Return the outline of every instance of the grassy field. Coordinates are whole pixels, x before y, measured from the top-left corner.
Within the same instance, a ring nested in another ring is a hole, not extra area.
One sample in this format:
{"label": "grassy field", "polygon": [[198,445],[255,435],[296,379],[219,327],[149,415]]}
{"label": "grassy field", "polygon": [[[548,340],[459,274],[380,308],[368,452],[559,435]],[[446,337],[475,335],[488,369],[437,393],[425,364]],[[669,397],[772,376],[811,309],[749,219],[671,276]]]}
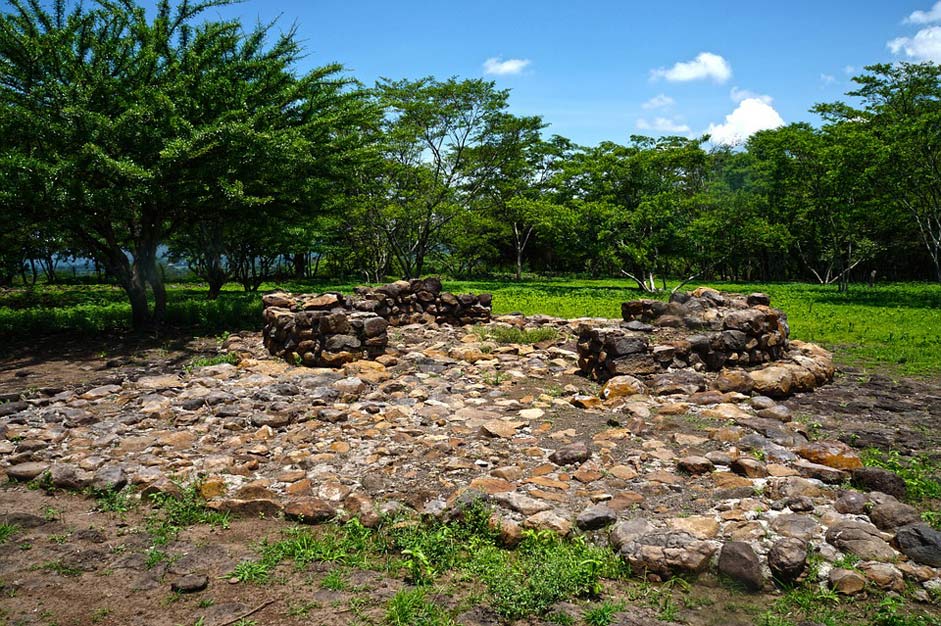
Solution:
{"label": "grassy field", "polygon": [[[832,287],[801,283],[701,283],[726,291],[747,292],[762,291],[772,296],[772,304],[788,312],[793,338],[816,342],[836,351],[839,362],[871,368],[887,368],[905,374],[941,374],[941,285],[917,283],[884,284],[869,288],[854,285],[848,293],[840,294]],[[114,286],[64,285],[0,291],[0,336],[6,336],[67,331],[90,334],[107,330],[127,328],[131,311],[123,292]],[[629,281],[609,280],[537,280],[519,282],[447,281],[445,287],[453,291],[493,292],[495,313],[540,313],[563,317],[618,317],[622,301],[644,297]],[[261,305],[259,294],[246,294],[232,284],[216,301],[205,300],[205,287],[197,283],[175,283],[168,286],[168,322],[173,325],[209,334],[259,326]],[[279,287],[295,291],[350,291],[355,284],[318,281],[262,285],[263,290]]]}

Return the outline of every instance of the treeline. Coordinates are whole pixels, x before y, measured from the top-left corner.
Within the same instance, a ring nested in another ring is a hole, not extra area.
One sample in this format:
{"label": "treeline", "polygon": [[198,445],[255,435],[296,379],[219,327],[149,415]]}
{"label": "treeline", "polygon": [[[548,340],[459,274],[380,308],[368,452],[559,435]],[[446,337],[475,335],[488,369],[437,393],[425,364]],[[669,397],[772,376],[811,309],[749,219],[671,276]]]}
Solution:
{"label": "treeline", "polygon": [[711,147],[707,139],[631,137],[625,145],[608,142],[590,148],[547,133],[543,119],[510,114],[508,92],[480,79],[381,80],[371,87],[356,82],[338,64],[298,72],[302,50],[293,31],[277,35],[264,26],[247,31],[240,22],[204,19],[206,10],[227,1],[160,3],[151,17],[131,0],[85,5],[59,0],[46,10],[39,2],[11,0],[0,25],[0,286],[43,269],[54,280],[57,258],[92,258],[130,297],[136,327],[161,318],[167,301],[157,252],[163,247],[208,283],[210,299],[233,280],[251,291],[277,271],[301,277],[352,275],[369,282],[438,272],[455,276],[522,271],[629,276],[644,290],[658,290],[664,277],[770,280],[801,279],[846,286],[850,278],[941,279],[941,68],[933,64],[873,65],[857,78],[851,102],[817,105],[822,127],[798,124],[756,133],[738,148]]}

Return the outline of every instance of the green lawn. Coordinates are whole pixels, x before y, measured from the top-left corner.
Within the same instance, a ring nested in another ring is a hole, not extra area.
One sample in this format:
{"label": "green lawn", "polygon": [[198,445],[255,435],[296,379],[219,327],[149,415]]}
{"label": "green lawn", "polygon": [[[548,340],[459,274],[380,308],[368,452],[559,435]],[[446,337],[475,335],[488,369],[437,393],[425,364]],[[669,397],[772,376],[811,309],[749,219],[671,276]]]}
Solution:
{"label": "green lawn", "polygon": [[[847,294],[838,294],[835,288],[803,283],[702,283],[722,290],[741,292],[763,291],[772,296],[772,304],[788,312],[793,338],[816,342],[836,351],[839,362],[870,367],[887,367],[906,374],[941,374],[941,285],[912,283],[883,284],[872,288],[853,286]],[[128,326],[129,306],[121,289],[110,286],[67,285],[63,286],[40,286],[33,290],[9,290],[0,294],[0,335],[49,332],[60,330],[89,333]],[[611,280],[537,280],[520,282],[448,281],[444,286],[451,291],[493,292],[495,314],[517,312],[568,317],[618,317],[622,301],[644,297],[629,281]],[[205,288],[195,283],[169,284],[169,323],[208,333],[260,327],[260,296],[245,293],[232,284],[215,302],[205,300]],[[309,283],[288,282],[276,286],[296,291],[350,291],[355,284],[319,282]],[[270,283],[262,289],[277,287]]]}

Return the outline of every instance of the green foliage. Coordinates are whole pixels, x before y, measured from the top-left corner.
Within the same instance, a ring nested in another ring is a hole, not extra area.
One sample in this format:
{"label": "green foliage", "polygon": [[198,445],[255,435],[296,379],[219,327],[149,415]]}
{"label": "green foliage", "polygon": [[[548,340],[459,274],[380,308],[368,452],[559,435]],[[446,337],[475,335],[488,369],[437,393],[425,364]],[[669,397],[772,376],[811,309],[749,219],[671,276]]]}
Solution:
{"label": "green foliage", "polygon": [[530,329],[522,329],[512,326],[488,325],[490,326],[476,326],[472,331],[484,341],[493,341],[503,344],[533,344],[557,339],[559,335],[558,331],[551,327],[542,327]]}
{"label": "green foliage", "polygon": [[273,564],[264,560],[260,561],[250,561],[246,560],[238,563],[233,570],[229,577],[241,583],[245,583],[262,584],[268,582]]}
{"label": "green foliage", "polygon": [[340,569],[335,569],[327,573],[321,581],[320,586],[325,589],[335,591],[344,591],[348,586],[343,573]]}
{"label": "green foliage", "polygon": [[131,487],[126,487],[120,490],[106,489],[108,490],[96,490],[92,494],[96,501],[96,510],[104,512],[126,513],[137,504],[132,498],[133,491]]}
{"label": "green foliage", "polygon": [[871,626],[941,626],[941,619],[925,613],[917,614],[906,611],[902,599],[890,596],[886,596],[880,603],[877,611],[871,622]]}
{"label": "green foliage", "polygon": [[386,623],[390,626],[456,626],[456,623],[446,611],[427,599],[425,589],[420,587],[404,589],[396,594],[389,602],[385,618]]}
{"label": "green foliage", "polygon": [[865,465],[884,468],[897,474],[904,480],[907,488],[907,499],[916,503],[928,500],[941,500],[941,464],[924,454],[906,458],[896,450],[885,451],[874,448],[869,448],[862,451],[861,457]]}
{"label": "green foliage", "polygon": [[622,602],[605,602],[586,611],[583,616],[583,620],[587,626],[609,626],[613,621],[615,614],[623,610],[626,605]]}
{"label": "green foliage", "polygon": [[208,524],[228,529],[229,521],[229,514],[210,510],[205,507],[205,502],[199,493],[199,485],[195,483],[183,488],[179,496],[163,493],[152,494],[151,500],[155,510],[146,520],[147,530],[152,537],[155,545],[165,545],[175,538],[186,527],[198,524]]}
{"label": "green foliage", "polygon": [[544,614],[558,601],[574,597],[595,597],[602,591],[601,578],[619,578],[627,573],[621,560],[611,551],[594,545],[581,536],[566,542],[550,531],[528,532],[516,550],[510,553],[491,547],[478,550],[467,568],[486,585],[494,608],[506,619],[518,619],[529,615]]}
{"label": "green foliage", "polygon": [[240,359],[238,354],[226,352],[218,355],[193,359],[185,368],[188,372],[198,368],[222,364],[228,364],[237,365]]}
{"label": "green foliage", "polygon": [[2,523],[0,526],[0,545],[5,543],[14,535],[19,531],[19,526],[12,524]]}

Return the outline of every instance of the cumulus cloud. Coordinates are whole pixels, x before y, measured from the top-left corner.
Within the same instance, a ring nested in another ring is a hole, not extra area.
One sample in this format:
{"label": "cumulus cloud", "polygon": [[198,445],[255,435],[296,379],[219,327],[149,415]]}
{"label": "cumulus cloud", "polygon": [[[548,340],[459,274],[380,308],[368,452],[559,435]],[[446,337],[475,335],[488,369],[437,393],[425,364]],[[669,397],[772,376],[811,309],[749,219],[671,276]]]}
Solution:
{"label": "cumulus cloud", "polygon": [[710,135],[713,142],[718,144],[731,145],[740,144],[757,131],[762,130],[776,128],[784,125],[784,121],[777,111],[772,107],[770,97],[765,99],[759,98],[746,98],[740,101],[737,107],[733,112],[726,116],[723,124],[711,124],[706,132]]}
{"label": "cumulus cloud", "polygon": [[820,78],[821,82],[825,85],[833,84],[836,80],[835,76],[831,75],[832,74],[821,73]]}
{"label": "cumulus cloud", "polygon": [[676,120],[664,117],[657,117],[651,122],[643,118],[636,120],[636,127],[641,130],[651,130],[664,133],[672,133],[676,134],[687,133],[691,130],[689,126]]}
{"label": "cumulus cloud", "polygon": [[895,54],[902,54],[918,62],[925,61],[941,62],[941,26],[932,26],[919,31],[912,37],[900,37],[892,40],[887,43],[888,48]]}
{"label": "cumulus cloud", "polygon": [[846,65],[843,70],[846,75],[851,75],[855,73],[857,69],[855,66],[851,65]]}
{"label": "cumulus cloud", "polygon": [[670,68],[659,68],[651,71],[651,78],[655,80],[661,78],[674,82],[683,82],[706,79],[710,79],[718,83],[724,83],[732,76],[732,70],[730,64],[722,56],[709,52],[701,52],[693,60],[685,62],[678,62]]}
{"label": "cumulus cloud", "polygon": [[926,24],[941,21],[941,1],[935,3],[931,9],[927,11],[917,10],[910,14],[904,21],[905,23],[920,24]]}
{"label": "cumulus cloud", "polygon": [[531,61],[527,59],[510,59],[504,60],[500,57],[492,57],[485,60],[483,64],[484,73],[490,75],[513,75],[521,73],[525,68],[531,64]]}
{"label": "cumulus cloud", "polygon": [[772,101],[770,96],[759,94],[746,89],[740,89],[737,87],[731,87],[730,96],[733,102],[739,103],[747,99],[757,99],[770,105]]}
{"label": "cumulus cloud", "polygon": [[643,109],[650,110],[669,107],[675,104],[675,100],[673,98],[663,94],[655,96],[641,105]]}

